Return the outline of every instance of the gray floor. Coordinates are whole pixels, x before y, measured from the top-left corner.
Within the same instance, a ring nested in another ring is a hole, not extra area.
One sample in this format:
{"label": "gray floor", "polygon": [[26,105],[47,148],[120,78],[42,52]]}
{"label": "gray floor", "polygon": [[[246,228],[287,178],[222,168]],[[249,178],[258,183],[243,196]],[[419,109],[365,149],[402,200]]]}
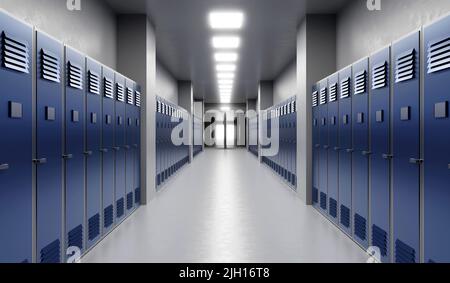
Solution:
{"label": "gray floor", "polygon": [[266,167],[258,163],[256,158],[244,150],[207,150],[196,158],[192,164],[184,169],[170,181],[149,205],[141,208],[84,257],[82,262],[213,262],[219,263],[236,262],[365,262],[367,258],[366,253],[311,207],[307,206]]}

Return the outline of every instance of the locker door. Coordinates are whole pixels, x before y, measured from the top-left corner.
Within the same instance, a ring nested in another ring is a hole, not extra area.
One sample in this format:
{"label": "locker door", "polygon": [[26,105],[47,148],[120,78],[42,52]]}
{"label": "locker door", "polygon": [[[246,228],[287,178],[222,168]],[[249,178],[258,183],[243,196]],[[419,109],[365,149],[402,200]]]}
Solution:
{"label": "locker door", "polygon": [[313,147],[313,181],[312,196],[313,206],[317,208],[319,207],[319,161],[320,139],[319,122],[320,118],[319,105],[319,97],[318,92],[319,86],[318,84],[313,86],[312,91],[312,112],[313,120],[312,131],[313,131],[312,135],[313,143],[312,141]]}
{"label": "locker door", "polygon": [[85,82],[84,78],[85,70],[85,57],[78,52],[66,46],[65,49],[65,68],[66,72],[65,95],[64,145],[63,152],[65,179],[65,229],[66,235],[65,250],[70,247],[76,247],[83,251],[84,249],[83,241],[84,225],[84,201],[85,197],[84,193],[85,169],[84,164],[85,160],[84,151],[85,134],[84,136],[85,106]]}
{"label": "locker door", "polygon": [[340,87],[339,100],[339,170],[339,220],[341,229],[349,235],[352,235],[352,223],[351,219],[352,211],[352,154],[353,150],[352,129],[352,78],[352,68],[349,67],[339,72],[339,89]]}
{"label": "locker door", "polygon": [[2,231],[0,235],[0,263],[9,263],[32,262],[32,127],[32,53],[32,27],[18,21],[6,14],[0,12],[1,52],[0,77],[0,83],[2,90],[0,97],[0,128],[4,134],[0,139],[0,221],[2,225]]}
{"label": "locker door", "polygon": [[125,169],[126,171],[126,153],[124,149],[125,143],[125,118],[126,114],[125,105],[126,96],[125,83],[125,78],[116,72],[115,77],[116,96],[115,99],[115,117],[114,121],[115,125],[114,138],[115,167],[115,190],[116,212],[116,218],[119,222],[125,215],[126,182]]}
{"label": "locker door", "polygon": [[320,122],[320,137],[319,160],[319,199],[320,207],[323,213],[327,215],[328,207],[328,160],[329,138],[328,111],[328,83],[326,79],[320,82],[319,100]]}
{"label": "locker door", "polygon": [[339,175],[339,127],[338,118],[339,112],[338,87],[339,77],[337,73],[328,78],[328,87],[329,91],[328,104],[328,113],[329,135],[328,165],[328,186],[329,206],[328,213],[332,221],[338,224],[338,205],[339,197],[338,193]]}
{"label": "locker door", "polygon": [[[101,201],[102,175],[102,154],[100,150],[102,146],[101,140],[102,138],[102,93],[101,82],[102,70],[99,64],[88,58],[86,61],[86,70],[87,82],[86,91],[86,111],[85,115],[86,127],[86,144],[85,148],[86,164],[86,217],[88,225],[87,238],[87,248],[91,247],[98,239],[100,235],[102,221],[100,215],[102,215]],[[105,215],[103,215],[103,220],[105,219]]]}
{"label": "locker door", "polygon": [[354,150],[352,158],[352,164],[353,168],[352,173],[353,212],[354,230],[354,237],[357,242],[364,247],[368,247],[368,214],[369,194],[368,190],[369,182],[369,127],[369,108],[368,85],[368,59],[365,59],[353,65],[354,91],[352,102],[353,110],[353,140]]}
{"label": "locker door", "polygon": [[292,182],[293,186],[297,189],[297,102],[295,98],[292,105],[293,109],[293,114],[292,112],[293,118],[293,127],[292,131],[293,147],[293,175]]}
{"label": "locker door", "polygon": [[450,245],[447,241],[450,237],[450,226],[447,222],[450,215],[450,194],[449,190],[450,178],[450,152],[448,148],[450,141],[449,128],[450,130],[449,107],[450,95],[449,91],[450,79],[450,66],[449,62],[450,50],[450,17],[447,17],[424,29],[426,63],[424,67],[425,77],[424,84],[425,88],[424,113],[425,131],[424,135],[425,183],[425,200],[424,204],[425,210],[425,262],[441,262],[446,263],[450,262]]}
{"label": "locker door", "polygon": [[103,110],[102,121],[102,145],[101,149],[102,157],[102,198],[103,220],[103,234],[107,233],[114,227],[115,219],[115,157],[113,149],[114,145],[115,120],[114,99],[114,72],[106,67],[102,67],[103,85],[102,112]]}
{"label": "locker door", "polygon": [[394,258],[395,262],[419,262],[420,236],[420,164],[409,163],[411,158],[420,159],[420,73],[419,69],[420,59],[420,53],[419,44],[420,34],[417,32],[393,44],[392,51],[392,63],[395,74],[393,85],[393,109],[392,113],[393,125],[393,208]]}
{"label": "locker door", "polygon": [[61,43],[40,32],[37,32],[37,64],[36,115],[36,157],[34,161],[37,166],[36,172],[37,200],[37,261],[45,263],[57,263],[61,261],[62,201],[62,177],[63,153],[62,146],[63,110],[62,91],[63,69],[63,47]]}
{"label": "locker door", "polygon": [[126,80],[126,103],[125,110],[126,108],[125,127],[125,142],[124,149],[126,156],[126,168],[125,172],[126,186],[126,200],[127,214],[134,210],[134,166],[135,164],[134,159],[134,155],[133,144],[135,144],[135,138],[134,134],[135,124],[135,109],[134,103],[135,87],[135,83],[129,80]]}
{"label": "locker door", "polygon": [[140,206],[141,202],[141,194],[140,175],[141,177],[140,168],[140,160],[141,148],[140,144],[141,144],[140,140],[141,136],[140,132],[141,122],[141,116],[140,112],[141,102],[141,90],[140,86],[136,85],[135,98],[135,105],[134,109],[135,117],[134,123],[135,131],[134,129],[135,143],[133,146],[134,150],[134,174],[135,204],[136,206]]}
{"label": "locker door", "polygon": [[390,46],[374,54],[370,59],[371,81],[370,87],[371,89],[370,97],[371,149],[372,149],[370,178],[371,186],[371,243],[380,249],[383,262],[390,262],[390,202],[391,198],[390,181],[391,160],[390,125],[390,58]]}

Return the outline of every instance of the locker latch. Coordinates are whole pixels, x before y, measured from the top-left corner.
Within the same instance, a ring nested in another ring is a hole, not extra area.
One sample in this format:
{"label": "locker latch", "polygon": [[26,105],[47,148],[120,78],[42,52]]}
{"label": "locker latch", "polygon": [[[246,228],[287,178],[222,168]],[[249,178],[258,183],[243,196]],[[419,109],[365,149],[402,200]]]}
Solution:
{"label": "locker latch", "polygon": [[129,150],[131,147],[128,145],[124,145],[126,146],[122,146],[127,150]]}
{"label": "locker latch", "polygon": [[354,151],[354,149],[346,149],[346,152],[349,153],[353,153]]}
{"label": "locker latch", "polygon": [[33,163],[38,164],[45,164],[47,163],[47,159],[45,158],[42,158],[38,159],[33,159]]}
{"label": "locker latch", "polygon": [[334,147],[334,151],[340,151],[342,149],[339,147]]}
{"label": "locker latch", "polygon": [[65,154],[62,156],[64,160],[65,158],[66,160],[71,159],[73,158],[73,154]]}
{"label": "locker latch", "polygon": [[120,151],[120,147],[113,147],[113,150],[118,151]]}
{"label": "locker latch", "polygon": [[320,146],[320,144],[316,144],[315,147],[315,148],[319,148]]}
{"label": "locker latch", "polygon": [[394,156],[391,154],[382,154],[382,158],[385,159],[392,159]]}
{"label": "locker latch", "polygon": [[448,164],[448,168],[450,171],[450,164]]}
{"label": "locker latch", "polygon": [[93,152],[91,151],[86,151],[85,150],[84,155],[88,156],[92,156],[93,154]]}
{"label": "locker latch", "polygon": [[410,158],[409,161],[411,164],[417,164],[419,165],[423,163],[425,161],[422,159]]}
{"label": "locker latch", "polygon": [[138,148],[138,144],[134,144],[133,146],[134,148]]}
{"label": "locker latch", "polygon": [[104,148],[100,149],[100,152],[105,153],[109,152],[108,151],[108,149]]}
{"label": "locker latch", "polygon": [[9,169],[9,164],[1,164],[0,167],[0,171],[4,171]]}
{"label": "locker latch", "polygon": [[326,150],[327,150],[331,147],[327,145],[326,145],[322,147]]}
{"label": "locker latch", "polygon": [[362,151],[362,155],[367,156],[372,155],[372,152],[368,151]]}

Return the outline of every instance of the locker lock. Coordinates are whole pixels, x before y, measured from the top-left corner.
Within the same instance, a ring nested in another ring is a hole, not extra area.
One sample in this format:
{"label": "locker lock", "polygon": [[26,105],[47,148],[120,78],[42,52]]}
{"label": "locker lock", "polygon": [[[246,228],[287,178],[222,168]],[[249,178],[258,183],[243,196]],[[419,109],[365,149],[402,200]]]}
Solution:
{"label": "locker lock", "polygon": [[0,171],[4,171],[9,169],[9,164],[0,164]]}
{"label": "locker lock", "polygon": [[409,163],[414,164],[415,164],[419,165],[423,163],[425,161],[422,159],[410,158],[409,161]]}
{"label": "locker lock", "polygon": [[45,158],[42,158],[38,159],[33,159],[33,163],[38,164],[38,165],[41,164],[45,164],[47,163],[47,159]]}
{"label": "locker lock", "polygon": [[66,160],[71,159],[73,158],[73,154],[65,154],[62,156],[64,160],[65,158]]}

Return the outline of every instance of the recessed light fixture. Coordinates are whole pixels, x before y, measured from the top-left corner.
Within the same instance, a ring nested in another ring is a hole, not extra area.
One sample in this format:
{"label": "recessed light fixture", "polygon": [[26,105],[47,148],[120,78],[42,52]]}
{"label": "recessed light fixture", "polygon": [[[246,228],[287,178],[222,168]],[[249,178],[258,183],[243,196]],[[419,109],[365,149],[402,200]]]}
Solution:
{"label": "recessed light fixture", "polygon": [[214,57],[217,62],[236,62],[238,58],[238,57],[237,53],[231,52],[218,52],[220,53],[215,53]]}
{"label": "recessed light fixture", "polygon": [[240,38],[236,36],[214,36],[212,40],[212,44],[214,48],[223,49],[221,48],[228,49],[234,49],[239,47],[240,45]]}
{"label": "recessed light fixture", "polygon": [[216,70],[219,71],[230,71],[232,72],[236,70],[236,65],[234,64],[219,64],[216,66]]}
{"label": "recessed light fixture", "polygon": [[220,79],[222,80],[218,80],[218,84],[221,85],[231,85],[235,82],[233,80],[229,79]]}
{"label": "recessed light fixture", "polygon": [[235,76],[235,74],[233,73],[218,73],[217,75],[218,79],[233,79]]}
{"label": "recessed light fixture", "polygon": [[228,90],[231,91],[233,87],[231,86],[219,86],[219,90],[222,91]]}
{"label": "recessed light fixture", "polygon": [[242,12],[232,11],[214,11],[216,12],[211,12],[209,15],[209,23],[211,28],[214,29],[241,29],[243,25],[244,19],[244,15]]}

